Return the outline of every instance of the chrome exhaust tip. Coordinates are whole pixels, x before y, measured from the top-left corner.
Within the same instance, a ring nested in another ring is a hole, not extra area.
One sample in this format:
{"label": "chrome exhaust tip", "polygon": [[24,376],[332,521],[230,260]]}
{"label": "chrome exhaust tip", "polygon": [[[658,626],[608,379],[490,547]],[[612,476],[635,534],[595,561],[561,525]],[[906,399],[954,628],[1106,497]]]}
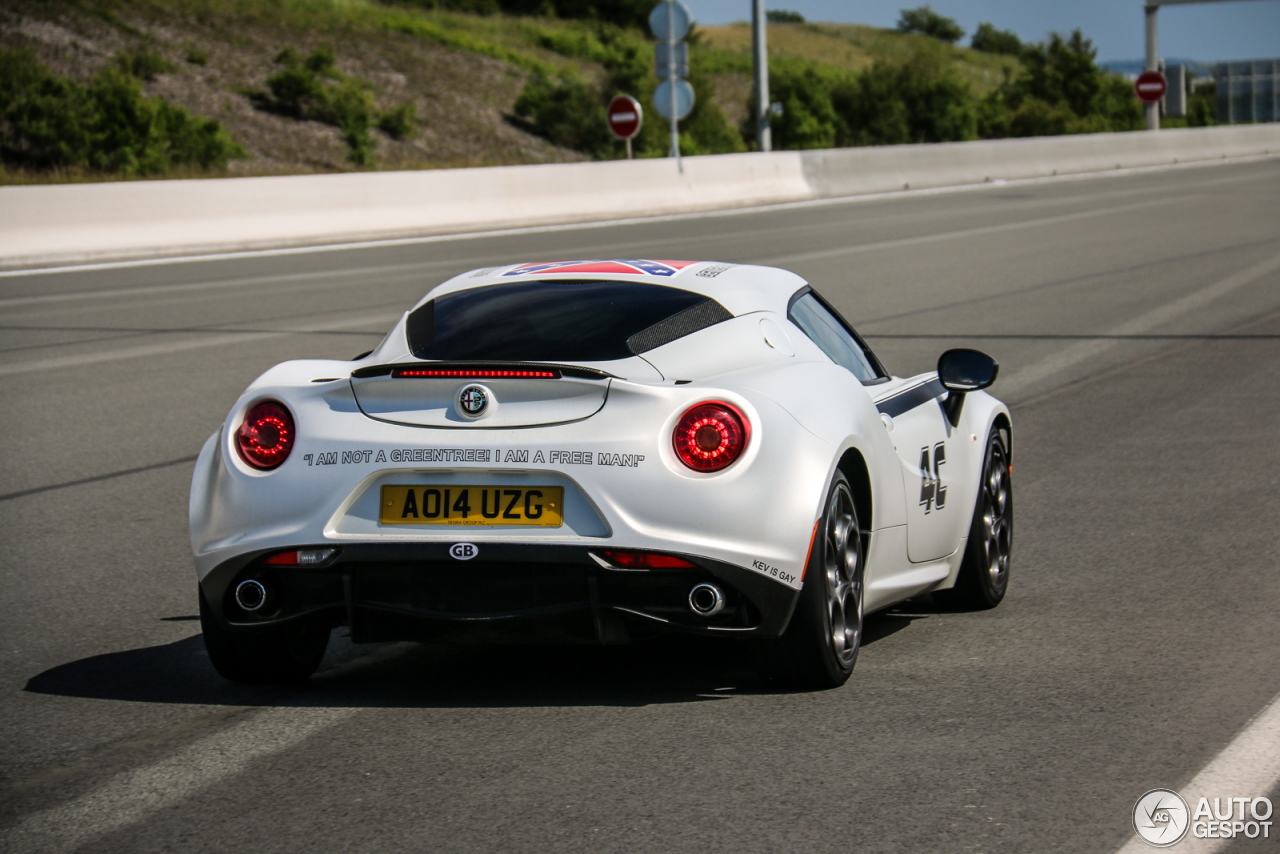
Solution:
{"label": "chrome exhaust tip", "polygon": [[699,583],[692,588],[689,594],[689,605],[692,611],[699,616],[706,618],[713,617],[722,611],[725,605],[725,598],[723,592],[718,586],[708,583]]}
{"label": "chrome exhaust tip", "polygon": [[249,579],[239,583],[235,589],[235,598],[238,605],[246,611],[253,612],[262,608],[267,601],[267,590],[261,582],[253,579]]}

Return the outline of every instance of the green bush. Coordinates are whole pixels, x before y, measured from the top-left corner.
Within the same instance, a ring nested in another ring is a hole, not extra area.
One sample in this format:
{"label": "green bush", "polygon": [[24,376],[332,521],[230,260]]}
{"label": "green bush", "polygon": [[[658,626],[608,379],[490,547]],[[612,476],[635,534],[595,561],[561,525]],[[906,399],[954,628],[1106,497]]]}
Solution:
{"label": "green bush", "polygon": [[310,117],[325,108],[327,93],[322,79],[302,62],[301,58],[293,48],[286,48],[277,55],[275,62],[286,67],[269,78],[267,84],[273,99],[269,104],[275,111],[296,118]]}
{"label": "green bush", "polygon": [[990,22],[981,22],[971,39],[970,47],[974,50],[987,53],[1016,56],[1020,55],[1023,49],[1022,42],[1015,32],[1008,30],[997,30]]}
{"label": "green bush", "polygon": [[837,108],[836,103],[847,104],[854,100],[855,79],[810,66],[791,66],[781,63],[773,63],[777,68],[771,68],[769,86],[770,100],[782,105],[781,114],[770,114],[770,128],[773,145],[780,149],[806,149],[835,147],[850,144],[847,117]]}
{"label": "green bush", "polygon": [[497,0],[501,10],[509,14],[527,16],[552,16],[565,19],[579,19],[596,20],[626,27],[636,27],[647,31],[648,19],[654,5],[654,0],[610,0],[603,2],[596,0]]}
{"label": "green bush", "polygon": [[922,34],[950,44],[956,42],[964,36],[964,31],[955,20],[936,13],[928,4],[916,8],[901,10],[897,28],[901,32]]}
{"label": "green bush", "polygon": [[394,139],[401,140],[405,139],[412,135],[417,126],[416,110],[414,106],[406,104],[396,108],[381,115],[378,122],[378,127]]}
{"label": "green bush", "polygon": [[1031,136],[1134,130],[1142,125],[1142,113],[1130,85],[1121,77],[1098,67],[1095,61],[1096,52],[1089,40],[1077,29],[1068,39],[1054,32],[1046,43],[1025,46],[1021,56],[1023,72],[1015,78],[1006,79],[986,100],[980,111],[979,131],[983,137]]}
{"label": "green bush", "polygon": [[626,27],[639,27],[647,30],[647,22],[655,0],[610,0],[603,2],[596,0],[389,0],[395,4],[420,8],[486,14],[501,12],[514,16],[547,17],[594,20]]}
{"label": "green bush", "polygon": [[970,90],[941,48],[921,46],[902,64],[879,61],[860,75],[857,97],[845,107],[852,143],[862,145],[959,141],[977,138],[977,103]]}
{"label": "green bush", "polygon": [[845,120],[848,131],[842,145],[874,145],[899,144],[911,141],[909,131],[910,124],[906,104],[898,91],[898,68],[888,61],[879,61],[859,75],[852,90],[838,98],[837,106]]}
{"label": "green bush", "polygon": [[802,24],[807,21],[802,14],[796,11],[775,9],[766,11],[766,18],[769,23],[784,24]]}
{"label": "green bush", "polygon": [[398,5],[433,10],[453,11],[483,15],[490,15],[500,13],[503,9],[496,0],[382,0],[390,5]]}
{"label": "green bush", "polygon": [[[566,56],[598,63],[604,68],[605,78],[594,83],[573,72],[550,72],[535,68],[513,107],[514,115],[530,130],[555,143],[603,160],[624,157],[624,146],[609,133],[605,122],[605,107],[614,94],[628,93],[640,101],[646,114],[641,130],[632,142],[633,152],[642,157],[667,155],[669,148],[669,124],[658,115],[650,97],[658,82],[653,70],[653,46],[640,32],[603,22],[588,32],[568,32],[544,30],[528,24],[538,44]],[[681,149],[685,154],[727,153],[746,150],[741,134],[730,124],[714,101],[714,81],[695,66],[688,80],[695,91],[695,105],[690,115],[680,123]],[[696,32],[689,40],[696,41]]]}
{"label": "green bush", "polygon": [[81,168],[132,175],[154,175],[181,164],[206,168],[224,168],[229,159],[249,156],[216,121],[199,118],[160,99],[144,97],[137,79],[117,66],[107,67],[87,87],[51,74],[29,50],[0,51],[0,158],[7,165],[33,169]]}
{"label": "green bush", "polygon": [[1187,127],[1203,127],[1216,125],[1216,93],[1211,90],[1206,92],[1193,92],[1188,96],[1187,114],[1183,121]]}
{"label": "green bush", "polygon": [[557,145],[599,157],[612,140],[605,123],[604,108],[597,88],[575,74],[550,76],[537,71],[530,77],[513,107],[514,114],[526,123],[531,131]]}
{"label": "green bush", "polygon": [[114,65],[130,76],[147,81],[153,81],[156,75],[176,71],[178,67],[173,63],[156,54],[143,51],[124,51],[115,56]]}
{"label": "green bush", "polygon": [[770,96],[782,104],[782,115],[771,116],[771,132],[776,148],[795,149],[965,140],[977,138],[978,120],[977,100],[947,58],[944,49],[926,44],[919,46],[904,63],[881,61],[857,75],[824,70],[814,66],[782,67],[770,70]]}
{"label": "green bush", "polygon": [[336,57],[331,47],[321,46],[304,59],[295,49],[288,47],[279,52],[274,62],[284,67],[266,81],[272,97],[263,104],[276,112],[296,118],[314,120],[335,126],[340,130],[349,149],[348,158],[357,165],[372,165],[374,158],[374,140],[370,135],[376,105],[367,83],[344,75],[336,69]]}

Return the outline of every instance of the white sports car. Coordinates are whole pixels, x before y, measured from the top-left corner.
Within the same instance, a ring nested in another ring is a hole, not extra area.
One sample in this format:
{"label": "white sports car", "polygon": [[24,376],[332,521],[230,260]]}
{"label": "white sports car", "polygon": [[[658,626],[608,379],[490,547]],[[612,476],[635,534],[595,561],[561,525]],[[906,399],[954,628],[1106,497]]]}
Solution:
{"label": "white sports car", "polygon": [[1006,593],[1012,530],[1011,423],[1007,407],[986,393],[999,366],[975,350],[948,350],[934,372],[905,379],[890,376],[851,326],[799,276],[781,269],[708,262],[621,260],[526,264],[467,272],[432,289],[372,351],[352,361],[289,361],[268,370],[246,390],[200,453],[191,487],[190,524],[204,637],[213,665],[227,679],[253,681],[306,678],[319,664],[333,627],[348,626],[352,640],[579,640],[612,645],[666,631],[757,639],[767,659],[795,681],[818,687],[841,685],[855,666],[865,613],[926,592],[968,607],[994,607]]}

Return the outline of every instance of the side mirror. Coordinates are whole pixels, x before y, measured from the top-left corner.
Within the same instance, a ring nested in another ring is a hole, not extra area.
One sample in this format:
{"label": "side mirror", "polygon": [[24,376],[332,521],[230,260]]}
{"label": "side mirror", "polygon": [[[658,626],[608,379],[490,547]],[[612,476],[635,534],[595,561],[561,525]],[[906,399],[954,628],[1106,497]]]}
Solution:
{"label": "side mirror", "polygon": [[953,349],[942,353],[937,364],[937,371],[940,382],[949,393],[943,405],[949,420],[953,426],[957,426],[966,393],[987,388],[995,382],[999,369],[998,361],[986,354],[973,349]]}
{"label": "side mirror", "polygon": [[943,353],[938,360],[937,369],[939,380],[948,391],[962,393],[984,389],[992,385],[998,375],[999,365],[995,359],[988,355],[979,351],[970,349],[952,349]]}

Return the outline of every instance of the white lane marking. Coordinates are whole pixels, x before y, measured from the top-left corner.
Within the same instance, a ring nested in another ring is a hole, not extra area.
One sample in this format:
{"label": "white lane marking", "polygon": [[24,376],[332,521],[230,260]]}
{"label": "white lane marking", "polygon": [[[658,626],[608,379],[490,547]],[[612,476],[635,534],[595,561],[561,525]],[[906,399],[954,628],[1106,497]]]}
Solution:
{"label": "white lane marking", "polygon": [[[751,214],[772,211],[855,203],[889,199],[989,190],[1177,170],[1256,162],[1277,159],[1276,155],[1264,154],[1222,159],[1021,179],[1014,179],[946,187],[892,191],[831,198],[769,204],[726,210],[706,210],[685,213],[457,233],[348,242],[337,242],[265,249],[229,251],[7,270],[0,271],[0,278],[4,278],[250,258],[254,258],[425,244],[431,243],[556,232]],[[1237,180],[1258,180],[1251,175]]]}
{"label": "white lane marking", "polygon": [[336,277],[376,274],[382,279],[391,274],[413,270],[423,270],[439,266],[448,266],[449,262],[423,262],[412,264],[333,270],[248,277],[170,285],[146,286],[90,291],[37,295],[21,297],[0,298],[0,308],[35,304],[56,303],[94,299],[109,299],[134,296],[149,296],[170,293],[236,287],[241,287],[303,280],[315,280]]}
{"label": "white lane marking", "polygon": [[1055,354],[1012,373],[1010,378],[999,385],[1001,396],[1012,396],[1029,389],[1047,378],[1104,353],[1124,343],[1118,338],[1144,333],[1180,317],[1198,310],[1236,290],[1280,269],[1280,255],[1276,255],[1206,287],[1158,307],[1125,323],[1108,330],[1105,334],[1116,338],[1082,341],[1067,347]]}
{"label": "white lane marking", "polygon": [[288,749],[316,733],[354,716],[360,709],[293,708],[255,714],[221,732],[192,743],[156,763],[116,775],[92,791],[65,804],[27,816],[3,833],[10,851],[54,852],[73,851],[92,839],[124,828],[159,810],[176,805],[211,784],[245,772],[254,760]]}
{"label": "white lane marking", "polygon": [[[400,319],[402,312],[384,313],[359,316],[335,323],[318,322],[306,325],[298,325],[290,329],[256,333],[241,332],[218,335],[215,329],[199,333],[201,337],[122,348],[91,353],[0,365],[0,377],[43,371],[97,364],[108,361],[167,355],[179,352],[251,342],[258,342],[298,334],[341,330],[366,325],[385,324],[389,326]],[[382,333],[370,332],[374,335]]]}
{"label": "white lane marking", "polygon": [[1166,205],[1192,198],[1196,194],[1187,194],[1174,197],[1167,197],[1105,208],[1100,208],[1047,217],[1020,220],[1015,222],[944,232],[933,233],[856,245],[769,257],[769,263],[777,265],[857,254],[864,252],[912,246],[935,242],[1001,233],[1023,229],[1041,227],[1126,212],[1147,207]]}
{"label": "white lane marking", "polygon": [[[1200,797],[1212,798],[1243,797],[1267,797],[1280,783],[1280,696],[1278,696],[1247,724],[1224,749],[1189,782],[1178,790],[1194,813]],[[1179,854],[1213,854],[1233,844],[1229,839],[1196,839],[1190,833],[1173,849]],[[1152,847],[1135,835],[1119,850],[1118,854],[1135,854],[1152,851]],[[1133,798],[1135,803],[1142,792],[1135,792]],[[1162,784],[1154,783],[1149,789]]]}

